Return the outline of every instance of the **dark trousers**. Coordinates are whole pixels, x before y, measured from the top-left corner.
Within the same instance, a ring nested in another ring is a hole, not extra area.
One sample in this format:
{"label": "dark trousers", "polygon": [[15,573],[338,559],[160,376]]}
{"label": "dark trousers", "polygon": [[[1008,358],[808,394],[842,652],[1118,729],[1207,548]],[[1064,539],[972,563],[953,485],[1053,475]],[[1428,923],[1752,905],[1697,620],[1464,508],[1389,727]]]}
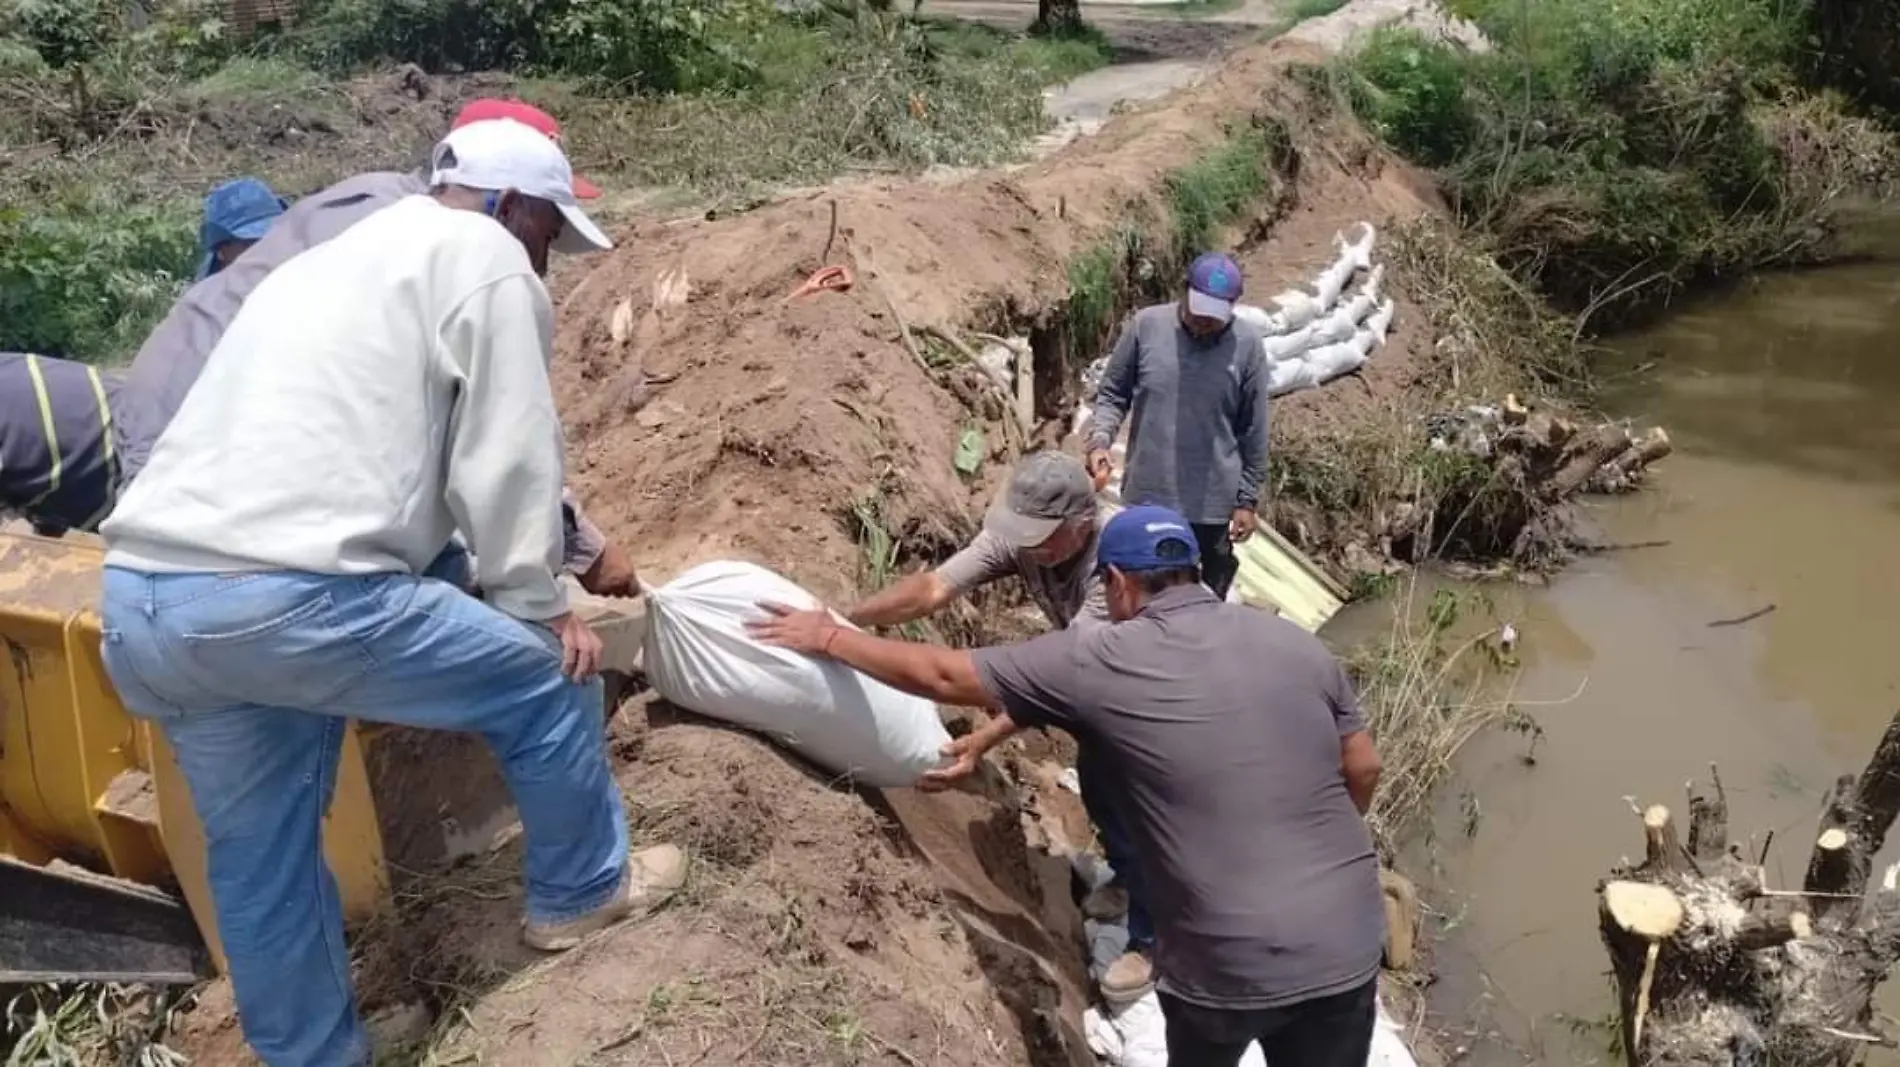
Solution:
{"label": "dark trousers", "polygon": [[1225,599],[1237,572],[1239,564],[1229,537],[1229,527],[1227,523],[1213,524],[1190,524],[1199,547],[1204,583],[1220,598]]}
{"label": "dark trousers", "polygon": [[1103,758],[1092,746],[1078,738],[1077,775],[1084,806],[1099,835],[1104,857],[1115,873],[1115,884],[1124,889],[1129,899],[1127,922],[1130,950],[1147,950],[1155,939],[1152,920],[1147,906],[1146,891],[1134,845],[1117,806],[1121,786],[1105,768]]}
{"label": "dark trousers", "polygon": [[1248,1045],[1258,1040],[1270,1067],[1365,1067],[1376,1022],[1376,976],[1361,987],[1347,992],[1278,1008],[1251,1010],[1226,1010],[1201,1007],[1161,993],[1169,1067],[1237,1067]]}

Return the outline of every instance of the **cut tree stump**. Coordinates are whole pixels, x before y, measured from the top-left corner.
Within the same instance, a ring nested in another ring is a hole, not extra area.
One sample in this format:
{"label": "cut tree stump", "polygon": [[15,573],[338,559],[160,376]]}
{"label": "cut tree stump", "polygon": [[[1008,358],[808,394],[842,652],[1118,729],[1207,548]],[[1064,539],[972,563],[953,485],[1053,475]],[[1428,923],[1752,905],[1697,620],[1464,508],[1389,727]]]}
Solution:
{"label": "cut tree stump", "polygon": [[1599,924],[1618,990],[1622,1045],[1629,1067],[1841,1067],[1858,1062],[1872,1046],[1895,1044],[1877,1025],[1872,996],[1900,954],[1900,863],[1869,891],[1872,863],[1900,809],[1900,717],[1897,712],[1862,774],[1842,777],[1826,798],[1803,886],[1798,890],[1770,891],[1763,870],[1729,842],[1727,797],[1712,766],[1710,790],[1691,789],[1688,845],[1681,844],[1670,809],[1656,804],[1641,811],[1646,857],[1640,865],[1618,869],[1599,886]]}

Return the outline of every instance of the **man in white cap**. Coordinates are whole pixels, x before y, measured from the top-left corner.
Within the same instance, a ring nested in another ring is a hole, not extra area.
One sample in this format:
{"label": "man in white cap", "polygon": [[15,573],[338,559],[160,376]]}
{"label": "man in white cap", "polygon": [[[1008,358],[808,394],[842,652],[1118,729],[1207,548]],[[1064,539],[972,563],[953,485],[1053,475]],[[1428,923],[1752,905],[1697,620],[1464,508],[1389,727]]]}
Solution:
{"label": "man in white cap", "polygon": [[[455,129],[435,150],[430,192],[404,198],[270,272],[242,306],[150,458],[102,530],[108,546],[102,608],[104,662],[128,710],[159,725],[177,756],[206,835],[212,899],[246,1038],[268,1067],[364,1067],[372,1056],[356,1010],[337,894],[320,854],[320,832],[347,718],[482,733],[502,766],[525,828],[526,941],[556,951],[667,895],[684,881],[684,857],[669,845],[629,854],[628,830],[599,725],[598,639],[568,608],[562,586],[562,436],[548,382],[554,315],[541,275],[550,252],[607,249],[611,242],[576,205],[569,164],[554,142],[520,123],[490,120]],[[474,554],[485,602],[422,573],[459,529]]]}

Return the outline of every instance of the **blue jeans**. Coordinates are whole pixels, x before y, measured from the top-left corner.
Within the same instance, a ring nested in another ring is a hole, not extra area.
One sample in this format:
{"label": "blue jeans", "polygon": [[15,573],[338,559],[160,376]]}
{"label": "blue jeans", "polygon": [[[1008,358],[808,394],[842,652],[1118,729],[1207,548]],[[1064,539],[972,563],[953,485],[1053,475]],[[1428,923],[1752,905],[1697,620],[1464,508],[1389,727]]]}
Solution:
{"label": "blue jeans", "polygon": [[1105,757],[1090,744],[1078,738],[1077,773],[1084,808],[1097,828],[1105,859],[1116,875],[1113,884],[1121,886],[1130,897],[1127,921],[1130,950],[1148,951],[1154,941],[1154,931],[1135,847],[1116,805],[1117,789]]}
{"label": "blue jeans", "polygon": [[627,866],[627,827],[604,747],[599,683],[575,684],[562,675],[559,640],[549,630],[510,618],[438,579],[401,574],[341,577],[297,572],[154,574],[107,568],[102,606],[104,663],[128,711],[157,723],[177,755],[206,835],[211,892],[245,1037],[268,1067],[361,1067],[370,1063],[369,1040],[356,1011],[336,886],[320,854],[320,834],[348,718],[481,733],[501,765],[525,828],[526,910],[531,921],[556,922],[588,913],[615,896]]}

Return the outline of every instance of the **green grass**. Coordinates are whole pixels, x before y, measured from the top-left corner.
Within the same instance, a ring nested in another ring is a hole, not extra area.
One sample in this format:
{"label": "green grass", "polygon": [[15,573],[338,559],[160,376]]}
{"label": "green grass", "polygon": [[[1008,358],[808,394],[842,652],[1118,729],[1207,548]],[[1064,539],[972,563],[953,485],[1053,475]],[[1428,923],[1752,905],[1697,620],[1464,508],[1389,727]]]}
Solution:
{"label": "green grass", "polygon": [[1042,84],[1057,84],[1105,66],[1112,60],[1114,48],[1100,31],[1087,25],[1076,31],[1050,34],[1019,34],[983,24],[943,17],[927,17],[919,20],[929,42],[947,56],[975,63],[997,58],[1032,74]]}
{"label": "green grass", "polygon": [[1164,12],[1177,17],[1191,19],[1203,18],[1235,10],[1242,6],[1245,0],[1181,0],[1175,3],[1144,5],[1143,10],[1158,13]]}
{"label": "green grass", "polygon": [[1438,172],[1461,218],[1496,237],[1504,262],[1569,311],[1606,313],[1602,324],[1664,306],[1673,295],[1697,281],[1822,255],[1829,214],[1842,195],[1891,170],[1898,155],[1890,135],[1842,112],[1839,101],[1804,94],[1797,80],[1810,43],[1804,5],[1777,0],[1537,0],[1454,0],[1453,10],[1477,23],[1496,47],[1482,55],[1402,27],[1382,29],[1340,67],[1344,90],[1358,114],[1394,148]]}
{"label": "green grass", "polygon": [[264,56],[238,56],[188,86],[184,93],[187,98],[203,102],[215,102],[246,99],[293,99],[326,91],[330,83],[321,74],[284,58]]}
{"label": "green grass", "polygon": [[1076,366],[1086,365],[1100,354],[1124,314],[1145,303],[1169,297],[1190,258],[1217,245],[1221,229],[1242,219],[1274,191],[1287,161],[1288,132],[1275,122],[1241,128],[1165,178],[1160,206],[1166,217],[1156,218],[1137,208],[1117,228],[1072,257],[1067,266],[1069,293],[1065,306],[1067,357]]}
{"label": "green grass", "polygon": [[1239,218],[1247,207],[1266,192],[1274,179],[1275,153],[1287,143],[1284,130],[1255,127],[1238,132],[1221,145],[1171,174],[1166,183],[1174,234],[1174,260],[1181,265],[1211,246],[1218,228]]}
{"label": "green grass", "polygon": [[1345,5],[1346,0],[1293,0],[1288,9],[1291,18],[1298,21],[1329,15]]}

